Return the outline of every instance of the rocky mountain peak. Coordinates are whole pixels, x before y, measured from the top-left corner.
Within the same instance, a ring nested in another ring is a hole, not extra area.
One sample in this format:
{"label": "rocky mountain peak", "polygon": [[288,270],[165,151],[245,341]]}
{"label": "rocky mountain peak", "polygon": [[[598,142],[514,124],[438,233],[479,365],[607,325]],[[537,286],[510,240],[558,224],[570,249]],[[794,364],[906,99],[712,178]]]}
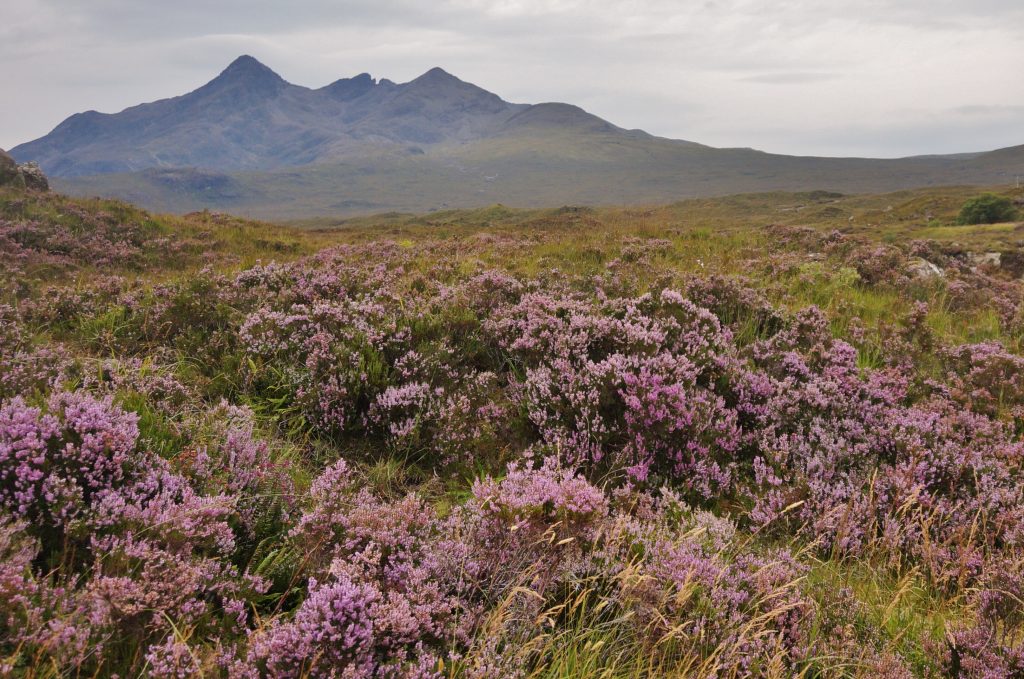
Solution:
{"label": "rocky mountain peak", "polygon": [[225,89],[244,88],[249,91],[258,91],[268,93],[280,90],[288,86],[287,82],[274,71],[250,55],[242,55],[230,63],[220,74],[201,89]]}

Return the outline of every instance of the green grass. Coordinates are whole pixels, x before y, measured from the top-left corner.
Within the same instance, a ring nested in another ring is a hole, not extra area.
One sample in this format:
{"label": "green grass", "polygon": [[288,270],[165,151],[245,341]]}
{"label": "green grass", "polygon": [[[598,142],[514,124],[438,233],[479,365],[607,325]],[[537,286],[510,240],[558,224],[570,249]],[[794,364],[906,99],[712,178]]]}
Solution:
{"label": "green grass", "polygon": [[[897,654],[905,658],[919,676],[928,676],[938,671],[938,665],[932,649],[944,644],[947,627],[968,615],[960,597],[947,598],[933,588],[914,570],[904,574],[895,574],[883,564],[872,564],[864,561],[835,560],[817,562],[806,579],[811,591],[819,596],[819,604],[827,615],[831,613],[852,619],[857,637],[874,652]],[[856,610],[828,611],[827,607],[834,604],[833,593],[846,590],[856,603]]]}

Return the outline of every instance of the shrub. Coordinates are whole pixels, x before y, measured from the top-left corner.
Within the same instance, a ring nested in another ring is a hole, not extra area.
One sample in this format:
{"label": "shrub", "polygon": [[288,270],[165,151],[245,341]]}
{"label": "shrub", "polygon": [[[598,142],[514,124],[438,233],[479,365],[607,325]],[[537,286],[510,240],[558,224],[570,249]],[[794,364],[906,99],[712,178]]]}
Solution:
{"label": "shrub", "polygon": [[966,201],[962,207],[958,217],[958,223],[963,225],[984,224],[990,224],[1015,220],[1017,212],[1010,198],[990,193],[986,193]]}

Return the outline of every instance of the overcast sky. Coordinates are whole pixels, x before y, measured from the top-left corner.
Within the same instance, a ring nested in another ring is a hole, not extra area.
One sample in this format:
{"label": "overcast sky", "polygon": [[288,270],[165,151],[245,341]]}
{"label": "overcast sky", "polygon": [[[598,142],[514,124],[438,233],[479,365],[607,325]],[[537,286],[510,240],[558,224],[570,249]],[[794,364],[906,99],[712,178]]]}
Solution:
{"label": "overcast sky", "polygon": [[315,87],[362,72],[403,83],[436,65],[514,102],[564,101],[578,105],[623,127],[719,146],[746,146],[779,153],[886,157],[982,150],[1024,143],[1024,0],[368,0],[0,0],[0,147],[7,148],[43,135],[71,113],[92,109],[113,113],[133,104],[181,94],[209,81],[237,55],[250,53],[293,83]]}

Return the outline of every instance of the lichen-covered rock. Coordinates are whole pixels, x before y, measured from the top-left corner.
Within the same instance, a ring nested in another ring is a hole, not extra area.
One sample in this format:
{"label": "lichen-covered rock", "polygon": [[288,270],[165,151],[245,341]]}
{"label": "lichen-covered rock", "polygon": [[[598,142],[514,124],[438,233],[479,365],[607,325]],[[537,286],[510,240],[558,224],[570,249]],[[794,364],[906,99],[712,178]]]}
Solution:
{"label": "lichen-covered rock", "polygon": [[49,191],[49,186],[48,179],[38,164],[34,162],[29,162],[24,164],[20,164],[17,168],[21,175],[26,188],[38,191]]}
{"label": "lichen-covered rock", "polygon": [[941,268],[929,261],[919,257],[911,259],[907,266],[907,270],[911,277],[923,279],[944,278],[945,275]]}
{"label": "lichen-covered rock", "polygon": [[18,188],[26,188],[38,191],[49,191],[48,179],[38,164],[34,162],[28,162],[20,165],[6,152],[0,149],[0,187],[11,186]]}

